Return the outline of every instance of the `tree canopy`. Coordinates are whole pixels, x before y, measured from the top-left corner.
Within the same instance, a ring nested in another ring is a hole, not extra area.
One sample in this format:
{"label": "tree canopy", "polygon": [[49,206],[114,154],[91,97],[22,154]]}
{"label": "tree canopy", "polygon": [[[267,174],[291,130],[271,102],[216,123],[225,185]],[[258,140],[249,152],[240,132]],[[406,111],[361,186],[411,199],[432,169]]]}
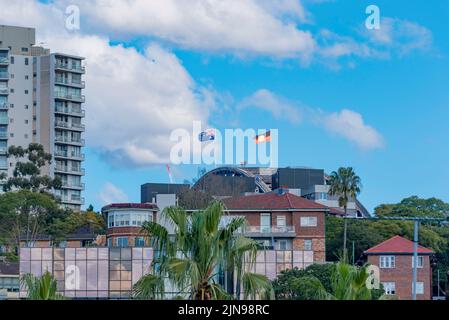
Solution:
{"label": "tree canopy", "polygon": [[1,174],[0,179],[6,180],[3,185],[3,190],[6,192],[13,190],[18,190],[22,189],[36,191],[49,191],[55,188],[61,188],[61,180],[58,178],[51,178],[50,176],[41,174],[41,168],[51,164],[52,155],[46,152],[41,144],[32,143],[26,148],[19,146],[10,146],[8,149],[8,156],[16,158],[15,166],[12,177],[7,178],[6,174]]}

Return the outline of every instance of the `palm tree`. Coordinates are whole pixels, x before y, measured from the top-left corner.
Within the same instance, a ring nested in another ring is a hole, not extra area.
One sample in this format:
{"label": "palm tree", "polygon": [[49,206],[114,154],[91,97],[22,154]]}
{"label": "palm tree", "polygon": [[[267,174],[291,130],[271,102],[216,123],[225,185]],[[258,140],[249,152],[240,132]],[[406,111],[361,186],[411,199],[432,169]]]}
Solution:
{"label": "palm tree", "polygon": [[348,167],[346,168],[340,167],[337,172],[333,171],[330,176],[330,185],[329,194],[333,196],[335,195],[339,196],[339,206],[344,208],[345,215],[344,218],[344,222],[343,257],[344,261],[347,261],[347,218],[347,207],[350,198],[355,199],[361,190],[361,181],[360,177],[356,175],[352,167]]}
{"label": "palm tree", "polygon": [[163,218],[174,226],[174,235],[170,235],[166,227],[154,222],[144,223],[143,230],[152,239],[155,250],[160,254],[153,260],[152,273],[141,278],[132,289],[135,297],[145,299],[163,299],[165,289],[165,281],[175,287],[179,294],[183,294],[190,299],[197,300],[227,299],[232,298],[216,280],[219,269],[235,273],[237,281],[237,297],[240,293],[240,283],[243,288],[244,299],[261,297],[270,298],[274,295],[271,284],[266,276],[248,272],[254,265],[258,248],[257,243],[253,240],[242,236],[239,231],[245,227],[245,218],[234,218],[227,226],[221,227],[220,223],[224,210],[222,203],[215,201],[202,211],[196,211],[190,214],[178,207],[168,207],[163,212]]}
{"label": "palm tree", "polygon": [[[316,278],[312,277],[310,282],[316,293],[316,299],[323,300],[371,300],[372,298],[371,289],[368,288],[366,284],[369,277],[366,266],[360,267],[353,266],[343,261],[337,263],[332,276],[331,287],[330,292],[327,292],[322,283]],[[379,299],[384,299],[386,298],[383,294]]]}
{"label": "palm tree", "polygon": [[47,270],[41,277],[36,277],[31,274],[26,274],[22,276],[21,281],[22,286],[26,287],[27,291],[27,298],[31,300],[61,300],[65,298],[61,295],[57,293],[57,282]]}

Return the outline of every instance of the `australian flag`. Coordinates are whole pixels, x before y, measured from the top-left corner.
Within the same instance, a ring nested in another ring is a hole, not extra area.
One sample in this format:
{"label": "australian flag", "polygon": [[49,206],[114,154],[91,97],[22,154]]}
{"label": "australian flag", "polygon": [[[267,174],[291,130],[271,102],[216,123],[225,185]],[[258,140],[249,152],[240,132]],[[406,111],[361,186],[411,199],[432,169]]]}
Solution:
{"label": "australian flag", "polygon": [[206,130],[200,133],[198,139],[199,137],[199,141],[204,142],[208,141],[212,141],[215,140],[215,129],[206,129]]}

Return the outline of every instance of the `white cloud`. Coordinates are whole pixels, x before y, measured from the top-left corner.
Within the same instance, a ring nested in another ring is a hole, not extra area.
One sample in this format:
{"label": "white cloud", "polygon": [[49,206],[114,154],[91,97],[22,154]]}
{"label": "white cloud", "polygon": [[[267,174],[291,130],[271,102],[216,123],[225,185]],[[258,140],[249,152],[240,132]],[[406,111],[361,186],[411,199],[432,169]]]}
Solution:
{"label": "white cloud", "polygon": [[351,110],[343,109],[339,112],[329,113],[325,112],[320,109],[306,106],[288,100],[266,89],[260,89],[238,103],[236,108],[238,111],[243,109],[252,107],[261,109],[271,113],[278,119],[282,118],[294,123],[298,123],[302,120],[312,123],[355,144],[360,150],[370,150],[382,148],[384,145],[384,140],[381,134],[373,127],[365,123],[361,114]]}
{"label": "white cloud", "polygon": [[364,32],[365,37],[367,37],[371,43],[382,48],[388,48],[394,51],[400,56],[402,56],[416,50],[421,51],[425,51],[431,48],[433,40],[432,32],[425,27],[413,22],[396,18],[385,17],[381,19],[380,29],[366,30]]}
{"label": "white cloud", "polygon": [[100,200],[105,204],[118,203],[124,203],[128,202],[128,196],[120,189],[116,186],[110,182],[107,182],[102,188],[100,191],[99,196]]}
{"label": "white cloud", "polygon": [[79,5],[90,27],[98,28],[100,25],[115,34],[129,36],[130,34],[161,39],[185,48],[212,51],[229,52],[237,54],[251,54],[281,57],[308,57],[315,49],[315,41],[309,32],[301,30],[297,27],[297,21],[304,20],[306,15],[305,10],[299,1],[295,0],[263,1],[249,0],[230,1],[216,0],[133,0],[129,1],[111,0],[79,0],[71,1]]}
{"label": "white cloud", "polygon": [[238,103],[237,108],[239,110],[252,107],[261,109],[270,112],[275,118],[280,119],[282,118],[294,123],[301,122],[301,114],[299,109],[291,102],[283,98],[278,96],[272,92],[268,90],[264,89],[260,89],[252,94],[251,96],[245,98],[240,102]]}
{"label": "white cloud", "polygon": [[328,114],[320,114],[319,117],[318,123],[324,126],[328,131],[344,138],[354,143],[358,147],[363,150],[369,150],[381,148],[384,146],[383,136],[375,129],[365,123],[361,114],[347,109],[344,109],[339,112]]}

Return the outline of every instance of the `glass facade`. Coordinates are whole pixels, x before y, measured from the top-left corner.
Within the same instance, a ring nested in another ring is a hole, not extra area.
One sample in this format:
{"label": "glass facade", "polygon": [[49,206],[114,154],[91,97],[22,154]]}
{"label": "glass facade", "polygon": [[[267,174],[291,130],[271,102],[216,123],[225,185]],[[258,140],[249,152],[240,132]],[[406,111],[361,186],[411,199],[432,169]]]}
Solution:
{"label": "glass facade", "polygon": [[[132,286],[144,275],[150,273],[153,257],[158,254],[152,248],[144,247],[122,248],[116,247],[112,248],[103,247],[99,248],[20,248],[20,275],[31,273],[36,276],[40,276],[46,271],[50,271],[57,280],[58,292],[67,297],[84,299],[88,298],[95,299],[127,299],[131,297]],[[288,250],[284,251],[269,250],[258,252],[255,265],[245,265],[247,270],[265,275],[271,280],[277,277],[280,271],[296,267],[302,269],[312,264],[314,260],[313,251],[306,251]],[[166,288],[167,298],[178,294],[176,289],[167,284]],[[20,297],[26,297],[26,288],[20,287]]]}

